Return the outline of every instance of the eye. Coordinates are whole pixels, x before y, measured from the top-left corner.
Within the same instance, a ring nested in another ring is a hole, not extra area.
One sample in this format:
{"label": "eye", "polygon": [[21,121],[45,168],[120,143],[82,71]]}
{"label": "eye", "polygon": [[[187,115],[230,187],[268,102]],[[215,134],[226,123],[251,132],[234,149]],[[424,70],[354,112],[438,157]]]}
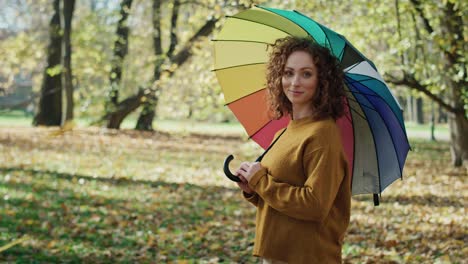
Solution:
{"label": "eye", "polygon": [[312,77],[312,73],[307,71],[305,72],[303,72],[303,77],[308,78]]}
{"label": "eye", "polygon": [[285,71],[283,75],[286,77],[290,77],[294,75],[292,71],[286,70],[288,71]]}

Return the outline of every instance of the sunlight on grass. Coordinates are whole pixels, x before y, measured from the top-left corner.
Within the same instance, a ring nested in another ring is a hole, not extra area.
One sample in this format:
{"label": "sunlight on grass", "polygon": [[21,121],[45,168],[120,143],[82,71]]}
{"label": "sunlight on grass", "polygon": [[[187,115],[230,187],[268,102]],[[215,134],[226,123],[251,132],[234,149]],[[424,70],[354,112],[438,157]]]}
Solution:
{"label": "sunlight on grass", "polygon": [[[224,135],[225,136],[240,136],[244,138],[248,138],[248,136],[243,128],[238,122],[228,123],[216,123],[200,122],[192,120],[155,120],[153,123],[153,128],[158,131],[181,134],[183,135],[192,134]],[[0,127],[18,127],[31,126],[32,122],[32,116],[27,116],[18,110],[13,112],[0,113]],[[405,122],[408,137],[413,138],[422,138],[429,139],[431,131],[429,124],[417,124],[413,122]],[[436,139],[448,140],[449,136],[449,129],[447,124],[437,124],[435,128],[435,135]],[[136,123],[137,117],[136,115],[129,115],[129,117],[125,119],[121,126],[122,129],[134,129]],[[86,119],[78,119],[74,121],[76,122],[78,128],[85,128],[94,120]]]}

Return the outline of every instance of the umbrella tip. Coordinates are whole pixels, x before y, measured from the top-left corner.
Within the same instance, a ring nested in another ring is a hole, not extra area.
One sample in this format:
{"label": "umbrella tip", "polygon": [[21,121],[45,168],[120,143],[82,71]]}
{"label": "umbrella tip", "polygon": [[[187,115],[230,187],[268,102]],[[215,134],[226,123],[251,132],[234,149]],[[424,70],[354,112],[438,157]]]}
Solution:
{"label": "umbrella tip", "polygon": [[375,193],[373,194],[374,206],[379,206],[380,203],[379,198],[379,194],[375,194]]}

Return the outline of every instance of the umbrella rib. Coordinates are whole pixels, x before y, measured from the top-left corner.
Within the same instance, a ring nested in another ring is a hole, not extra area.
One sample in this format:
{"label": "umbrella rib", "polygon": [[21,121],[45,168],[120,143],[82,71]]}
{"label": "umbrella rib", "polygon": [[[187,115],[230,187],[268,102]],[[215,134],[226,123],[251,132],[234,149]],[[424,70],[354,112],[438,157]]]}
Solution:
{"label": "umbrella rib", "polygon": [[248,40],[244,40],[228,39],[213,39],[210,41],[217,42],[239,42],[254,43],[270,45],[272,44],[270,43],[260,41]]}
{"label": "umbrella rib", "polygon": [[[368,121],[366,112],[364,111],[362,111],[362,112],[365,117],[364,117],[358,112],[352,108],[350,107],[354,112],[367,121],[365,124],[367,125],[372,136],[372,141],[374,144],[375,155],[377,162],[377,172],[378,178],[377,176],[378,183],[379,193],[381,193],[381,181],[380,176],[381,178],[379,162],[379,157],[377,151],[376,141],[373,130],[371,129],[370,124]],[[356,130],[355,132],[354,127],[353,125],[354,135],[354,142],[356,142]],[[348,97],[347,98],[352,100],[354,101],[356,101]],[[354,155],[356,154],[355,150],[352,151],[354,151]],[[349,102],[348,101],[348,106],[350,106]],[[361,106],[358,101],[359,106]],[[354,169],[354,165],[353,163],[353,167]],[[353,174],[354,176],[354,171]]]}
{"label": "umbrella rib", "polygon": [[[330,40],[326,30],[323,29],[327,27],[315,21],[314,20],[298,11],[294,10],[293,9],[294,12],[315,23],[318,25],[324,34],[326,38],[329,48],[334,54],[333,50],[332,41]],[[327,28],[328,30],[333,32],[344,41],[344,45],[345,44],[343,48],[340,52],[340,57],[344,54],[346,46],[347,46],[354,50],[361,56],[362,56],[365,61],[369,60],[363,55],[342,35],[337,32],[332,31],[332,30]],[[354,65],[351,69],[355,67]]]}
{"label": "umbrella rib", "polygon": [[[374,78],[370,77],[367,75],[365,75],[357,73],[350,73],[348,74],[353,74],[355,75],[369,77],[369,78],[361,80],[358,81],[353,79],[354,78],[348,77],[353,81],[348,81],[351,83],[359,83],[366,87],[370,89],[367,85],[362,84],[361,82],[373,80],[380,82],[380,83],[388,88],[388,87],[385,82],[384,82],[379,79]],[[401,107],[397,101],[397,105],[401,108]],[[390,92],[391,95],[396,99],[392,93]],[[349,73],[349,70],[348,71]]]}
{"label": "umbrella rib", "polygon": [[355,83],[355,82],[359,83],[365,81],[371,81],[373,80],[378,81],[384,85],[386,85],[386,84],[378,79],[371,77],[367,76],[369,75],[358,74],[360,73],[354,73],[347,71],[346,73],[352,74],[360,76],[370,77],[368,78],[360,80],[356,80],[351,77],[348,78],[352,79],[351,83]]}
{"label": "umbrella rib", "polygon": [[346,91],[353,94],[367,95],[365,96],[369,96],[378,97],[382,98],[378,95],[377,95],[366,93],[359,91]]}
{"label": "umbrella rib", "polygon": [[[375,95],[363,93],[359,91],[361,93],[364,95],[377,97],[381,99],[390,109],[394,115],[398,114],[394,112],[392,108],[386,100],[376,93]],[[399,122],[398,122],[400,126],[401,129],[403,130],[407,140],[408,144],[409,144],[408,138],[407,136],[406,129],[404,127],[404,123],[403,125]],[[368,86],[361,83],[359,83],[368,89],[372,91],[372,89],[368,87]],[[349,82],[349,81],[345,79],[345,82]],[[402,111],[401,108],[400,111]],[[352,92],[351,90],[350,92]],[[379,114],[380,116],[380,113]]]}
{"label": "umbrella rib", "polygon": [[[287,20],[288,20],[300,28],[309,36],[313,39],[315,40],[311,34],[301,25],[300,25],[294,21],[286,17],[276,13],[261,6],[256,6],[268,12],[269,12],[273,14],[281,17]],[[282,30],[281,30],[289,35],[291,35],[291,34]],[[296,11],[294,10],[294,12],[298,12]],[[274,28],[276,27],[271,27]],[[260,24],[262,24],[261,22]],[[281,29],[277,29],[279,30]]]}
{"label": "umbrella rib", "polygon": [[[284,33],[288,35],[292,35],[291,34],[279,28],[263,23],[254,20],[243,18],[231,16],[227,16],[227,18],[230,18],[242,20],[251,22],[266,26],[272,28],[273,28]],[[281,16],[273,12],[272,13],[277,15],[279,16]],[[302,26],[301,28],[303,29]],[[281,17],[283,17],[282,15]]]}
{"label": "umbrella rib", "polygon": [[[402,179],[403,175],[402,174],[402,168],[400,164],[399,157],[399,156],[395,147],[395,142],[392,136],[392,134],[386,122],[383,122],[385,126],[386,130],[390,136],[390,140],[392,141],[392,146],[397,160],[399,171],[400,177],[398,178]],[[409,143],[405,129],[401,126],[400,122],[397,122],[404,133],[407,145],[408,144],[409,146]],[[384,119],[380,112],[375,109],[374,110],[383,121]],[[379,96],[374,96],[380,98],[381,98],[390,109],[393,113],[392,109],[385,100]],[[380,192],[382,192],[382,188],[380,180],[380,176],[379,179],[379,188]],[[376,105],[372,102],[368,100],[368,102],[374,106]],[[370,88],[364,85],[362,86],[364,86],[369,89],[371,89]],[[361,106],[365,106],[364,104],[360,104]],[[380,174],[380,167],[379,169],[379,176]],[[368,108],[371,109],[373,108]],[[375,142],[375,137],[374,140]],[[377,158],[378,160],[378,155]]]}
{"label": "umbrella rib", "polygon": [[235,100],[225,104],[224,106],[227,106],[231,104],[241,100],[251,95],[261,91],[266,89],[264,88],[262,88],[260,89],[250,93],[238,98]]}
{"label": "umbrella rib", "polygon": [[[387,132],[390,136],[390,138],[396,159],[397,159],[398,167],[400,175],[399,174],[401,180],[402,176],[402,168],[399,161],[399,156],[395,148],[395,142],[390,131],[386,122],[383,122],[385,126],[385,128]],[[380,177],[380,166],[377,166],[378,172],[379,178],[378,176],[379,184],[379,193],[383,192],[382,191],[382,185]],[[375,109],[373,109],[363,104],[358,104],[361,106],[366,106],[366,108],[374,110],[381,119],[383,120],[383,118],[380,112]],[[376,152],[377,163],[378,165],[379,163],[379,157],[377,153]],[[376,144],[374,134],[373,132],[372,135],[374,139],[374,144]],[[371,105],[376,106],[372,102],[368,100],[368,101]],[[408,140],[406,135],[406,131],[403,129],[404,130],[406,139],[408,143]],[[387,105],[391,110],[391,108],[390,107],[385,100],[383,100]],[[367,116],[366,112],[364,110],[363,115]],[[347,98],[354,101],[356,99],[349,98]],[[384,99],[379,96],[375,96],[382,99]],[[371,133],[374,130],[370,129]],[[366,86],[365,87],[369,89],[371,89]],[[377,146],[376,147],[375,145],[376,149],[377,152]]]}
{"label": "umbrella rib", "polygon": [[[358,115],[358,116],[367,121],[367,118],[364,116],[354,108],[348,103],[347,102],[348,107]],[[351,98],[346,98],[349,99]]]}
{"label": "umbrella rib", "polygon": [[[356,133],[355,129],[354,120],[352,113],[350,111],[348,119],[350,119],[350,123],[352,127],[353,133],[353,149],[352,147],[353,153],[353,158],[352,162],[353,162],[352,166],[351,177],[351,193],[353,189],[354,177],[354,171],[356,164],[356,149],[355,145],[356,139]],[[351,108],[348,100],[346,100],[346,102],[351,110],[356,111]]]}
{"label": "umbrella rib", "polygon": [[[357,100],[353,98],[349,97],[346,97],[349,99],[356,102],[361,106],[366,107],[366,108],[377,112],[378,111],[374,108],[373,108],[370,106],[363,104],[362,104]],[[371,96],[377,97],[381,98],[379,96],[371,95],[363,93],[349,91],[350,93],[354,93],[366,95]]]}
{"label": "umbrella rib", "polygon": [[[379,161],[379,156],[377,150],[376,139],[373,131],[370,126],[370,122],[366,122],[373,140],[371,141],[374,143],[374,147],[375,155],[377,163],[377,172],[378,178],[377,176],[378,182],[379,193],[380,195],[382,191],[381,182],[381,175]],[[367,119],[367,115],[365,111],[363,111],[363,113],[366,117],[366,121]]]}
{"label": "umbrella rib", "polygon": [[[377,110],[371,107],[360,103],[355,99],[347,97],[347,99],[349,99],[359,104],[359,105],[364,107],[370,110],[372,110],[376,112],[377,112]],[[363,119],[368,120],[365,117],[361,116]],[[355,111],[357,110],[352,109]],[[351,109],[351,106],[350,107]]]}
{"label": "umbrella rib", "polygon": [[[361,94],[363,95],[377,97],[381,99],[386,105],[392,109],[388,102],[381,96],[378,94],[374,92],[375,94],[364,93],[360,91],[355,92],[353,91],[349,91],[352,93]],[[345,77],[345,83],[350,84],[354,83],[358,83],[370,90],[372,91],[373,90],[366,85],[365,85],[360,82],[354,81],[356,82],[349,82]],[[393,112],[393,109],[392,112],[395,114],[397,114]],[[373,78],[372,80],[374,80]]]}
{"label": "umbrella rib", "polygon": [[315,21],[309,17],[296,10],[294,10],[292,11],[311,21],[318,25],[318,26],[322,31],[326,38],[327,43],[325,44],[328,44],[328,48],[331,50],[332,54],[334,54],[333,45],[332,47],[331,42],[328,36],[323,28],[323,25]]}
{"label": "umbrella rib", "polygon": [[[358,62],[354,64],[350,66],[349,66],[345,72],[346,73],[347,73],[351,70],[358,66],[361,62]],[[346,44],[349,46],[347,42]]]}
{"label": "umbrella rib", "polygon": [[273,122],[274,121],[270,119],[267,123],[253,133],[251,137],[249,134],[249,139],[253,139],[253,135],[254,136],[258,133],[269,124]]}
{"label": "umbrella rib", "polygon": [[[395,142],[390,131],[388,126],[386,122],[383,122],[387,131],[390,136],[390,140],[392,141],[392,146],[397,160],[400,176],[399,178],[402,179],[403,175],[402,176],[402,171],[403,171],[399,161],[399,156],[395,147]],[[407,138],[405,129],[402,130],[405,132],[405,136],[408,144],[409,145],[408,139]],[[382,120],[383,120],[383,118],[379,111],[377,112]],[[382,189],[380,181],[380,177],[379,180],[379,188]],[[384,190],[380,190],[381,193]],[[380,175],[380,171],[379,169],[379,173]],[[372,102],[369,103],[373,104]]]}
{"label": "umbrella rib", "polygon": [[219,68],[211,70],[212,71],[214,72],[228,69],[237,68],[247,66],[251,66],[255,65],[266,64],[266,62],[257,62],[259,63],[254,63],[246,64],[231,66],[223,68]]}

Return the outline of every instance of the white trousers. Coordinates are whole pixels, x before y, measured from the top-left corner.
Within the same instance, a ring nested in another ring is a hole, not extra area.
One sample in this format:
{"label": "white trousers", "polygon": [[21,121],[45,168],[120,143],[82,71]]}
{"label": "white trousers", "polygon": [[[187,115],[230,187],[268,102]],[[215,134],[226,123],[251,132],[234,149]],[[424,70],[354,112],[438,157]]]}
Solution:
{"label": "white trousers", "polygon": [[262,262],[260,263],[265,264],[287,264],[287,262],[285,262],[277,260],[272,259],[262,258]]}

